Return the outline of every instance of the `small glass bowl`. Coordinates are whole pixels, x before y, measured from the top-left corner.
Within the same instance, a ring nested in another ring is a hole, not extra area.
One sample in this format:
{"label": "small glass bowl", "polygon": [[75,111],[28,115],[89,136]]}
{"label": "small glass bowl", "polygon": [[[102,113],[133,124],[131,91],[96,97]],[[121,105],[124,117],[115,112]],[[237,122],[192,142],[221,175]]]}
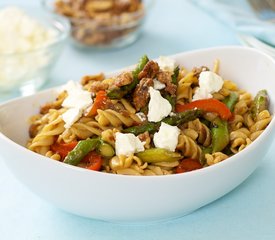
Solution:
{"label": "small glass bowl", "polygon": [[[71,34],[73,41],[77,46],[82,47],[87,47],[95,49],[103,49],[118,48],[126,46],[136,41],[141,31],[141,28],[143,24],[146,12],[154,0],[147,0],[143,1],[143,7],[137,11],[129,13],[129,12],[107,18],[98,19],[94,19],[82,16],[78,18],[74,17],[67,17],[71,23]],[[52,12],[56,12],[55,5],[56,0],[41,0],[44,7]]]}
{"label": "small glass bowl", "polygon": [[[46,28],[51,29],[55,31],[55,36],[54,40],[44,46],[28,51],[16,53],[0,53],[0,95],[6,95],[18,92],[22,95],[30,95],[40,88],[47,80],[50,72],[60,54],[65,41],[69,35],[70,29],[70,23],[64,18],[60,16],[46,12],[42,8],[20,5],[12,5],[18,8],[33,19]],[[0,10],[9,6],[10,5],[1,5]]]}

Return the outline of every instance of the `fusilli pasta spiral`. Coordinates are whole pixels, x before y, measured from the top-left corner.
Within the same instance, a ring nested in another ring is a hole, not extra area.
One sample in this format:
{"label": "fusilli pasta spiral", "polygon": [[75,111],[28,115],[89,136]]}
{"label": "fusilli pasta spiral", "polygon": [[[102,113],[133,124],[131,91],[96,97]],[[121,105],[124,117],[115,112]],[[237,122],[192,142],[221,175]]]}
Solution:
{"label": "fusilli pasta spiral", "polygon": [[190,157],[194,159],[200,159],[201,157],[201,153],[202,153],[201,149],[195,141],[191,138],[183,134],[180,134],[178,138],[178,143],[176,149],[182,152],[183,156],[186,157]]}
{"label": "fusilli pasta spiral", "polygon": [[28,147],[31,150],[41,154],[44,155],[49,151],[51,145],[53,144],[55,136],[62,134],[65,129],[64,126],[64,122],[61,116],[61,113],[65,110],[60,110],[50,109],[48,114],[47,115],[48,123],[44,125],[44,126],[41,130],[31,141]]}
{"label": "fusilli pasta spiral", "polygon": [[141,121],[139,117],[136,114],[125,111],[121,113],[115,111],[110,109],[104,110],[100,110],[99,108],[98,113],[96,119],[100,126],[107,126],[120,127],[123,125],[127,126],[128,127],[132,126],[135,123],[141,123]]}

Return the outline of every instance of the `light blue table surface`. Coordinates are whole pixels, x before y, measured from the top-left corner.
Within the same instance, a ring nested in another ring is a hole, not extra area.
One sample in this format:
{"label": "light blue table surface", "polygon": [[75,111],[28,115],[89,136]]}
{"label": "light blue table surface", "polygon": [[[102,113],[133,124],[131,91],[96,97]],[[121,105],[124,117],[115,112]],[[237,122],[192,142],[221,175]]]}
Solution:
{"label": "light blue table surface", "polygon": [[[243,183],[229,194],[187,216],[171,221],[156,224],[136,225],[121,225],[78,217],[60,210],[36,196],[17,181],[9,171],[0,156],[0,239],[3,240],[62,239],[115,239],[119,240],[128,239],[239,239],[259,240],[275,239],[275,145],[271,143],[271,149],[263,161],[261,166]],[[146,53],[152,58],[162,55],[168,55],[189,50],[216,46],[231,45],[239,45],[235,33],[229,30],[186,0],[156,0],[156,4],[151,10],[143,30],[143,34],[137,42],[130,46],[123,49],[108,51],[91,51],[87,52],[76,49],[70,45],[66,46],[63,53],[51,75],[50,80],[44,88],[61,84],[69,79],[78,80],[83,75],[100,71],[107,72],[135,63],[142,54]],[[0,96],[2,101],[15,96]],[[34,0],[25,0],[30,4],[39,4]]]}

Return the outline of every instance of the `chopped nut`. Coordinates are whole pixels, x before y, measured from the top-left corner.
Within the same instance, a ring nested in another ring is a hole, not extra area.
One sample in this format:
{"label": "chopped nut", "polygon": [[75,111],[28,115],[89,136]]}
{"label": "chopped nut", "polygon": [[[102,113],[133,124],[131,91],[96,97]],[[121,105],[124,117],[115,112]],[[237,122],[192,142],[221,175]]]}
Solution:
{"label": "chopped nut", "polygon": [[152,79],[156,76],[159,71],[159,67],[157,63],[151,60],[144,66],[144,67],[142,71],[138,74],[138,78],[140,79],[145,78],[152,78]]}
{"label": "chopped nut", "polygon": [[113,6],[113,1],[111,0],[94,0],[92,1],[87,1],[86,5],[85,6],[85,10],[89,12],[90,11],[96,11],[94,12],[101,11],[106,11],[110,10]]}
{"label": "chopped nut", "polygon": [[100,81],[95,81],[97,82],[93,82],[90,87],[90,92],[96,93],[97,92],[101,90],[105,90],[109,88],[109,85],[106,83],[104,83]]}
{"label": "chopped nut", "polygon": [[124,72],[120,74],[116,77],[115,84],[118,88],[119,87],[130,84],[133,80],[133,77],[131,72]]}
{"label": "chopped nut", "polygon": [[149,99],[149,87],[154,85],[152,84],[154,84],[152,79],[150,78],[143,78],[139,83],[136,88],[133,95],[133,101],[134,105],[137,110],[138,111],[146,105]]}
{"label": "chopped nut", "polygon": [[103,73],[98,73],[100,74],[91,75],[87,75],[82,77],[81,82],[82,85],[86,85],[88,82],[93,81],[100,81],[104,80],[105,76]]}
{"label": "chopped nut", "polygon": [[157,78],[160,82],[165,84],[166,85],[165,90],[166,91],[172,95],[176,95],[177,86],[176,85],[172,83],[172,80],[171,73],[166,71],[161,71],[157,74]]}

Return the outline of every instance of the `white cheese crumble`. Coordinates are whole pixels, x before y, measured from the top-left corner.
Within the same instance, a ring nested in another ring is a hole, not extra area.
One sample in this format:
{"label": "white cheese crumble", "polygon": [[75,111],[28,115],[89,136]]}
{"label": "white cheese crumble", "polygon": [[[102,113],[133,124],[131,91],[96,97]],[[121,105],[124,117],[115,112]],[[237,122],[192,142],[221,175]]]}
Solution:
{"label": "white cheese crumble", "polygon": [[70,108],[72,109],[68,109],[65,113],[62,114],[62,119],[63,119],[65,123],[64,127],[68,129],[69,128],[71,127],[73,123],[74,123],[81,117],[82,113],[82,111],[78,108]]}
{"label": "white cheese crumble", "polygon": [[116,154],[117,156],[122,155],[129,156],[132,154],[139,152],[144,151],[144,143],[141,142],[140,139],[133,134],[131,133],[125,134],[118,132],[117,132],[115,136],[116,140],[115,141],[115,148]]}
{"label": "white cheese crumble", "polygon": [[156,79],[153,79],[153,83],[154,85],[153,86],[155,90],[161,90],[165,88],[167,86],[163,83],[162,83]]}
{"label": "white cheese crumble", "polygon": [[71,91],[68,92],[68,95],[64,101],[63,100],[62,106],[68,108],[74,108],[85,109],[89,106],[90,106],[92,102],[91,93],[87,91],[85,91],[81,89],[75,88],[75,90]]}
{"label": "white cheese crumble", "polygon": [[64,92],[62,91],[67,91],[69,95],[72,91],[73,93],[76,89],[81,90],[82,90],[82,88],[81,84],[79,84],[79,83],[72,80],[69,81],[65,84],[58,88],[59,93]]}
{"label": "white cheese crumble", "polygon": [[193,96],[192,101],[203,99],[208,99],[213,97],[211,93],[209,93],[208,89],[201,88],[197,88],[195,91],[195,92]]}
{"label": "white cheese crumble", "polygon": [[222,87],[224,82],[222,78],[220,76],[213,72],[209,71],[204,71],[200,73],[199,80],[199,86],[198,90],[197,88],[193,97],[193,101],[195,100],[213,98],[212,93],[218,92]]}
{"label": "white cheese crumble", "polygon": [[176,63],[174,59],[163,56],[160,56],[157,60],[159,66],[161,70],[166,71],[168,71],[173,72],[176,66]]}
{"label": "white cheese crumble", "polygon": [[168,100],[162,97],[159,91],[154,89],[155,88],[150,87],[149,89],[150,99],[148,106],[148,114],[147,116],[149,121],[152,122],[158,122],[162,120],[164,118],[169,115],[172,109],[172,107]]}
{"label": "white cheese crumble", "polygon": [[166,149],[170,151],[175,151],[176,147],[178,143],[178,137],[180,133],[180,129],[178,127],[167,124],[162,122],[158,132],[154,134],[153,141],[156,147],[158,148],[162,148]]}
{"label": "white cheese crumble", "polygon": [[64,120],[65,124],[65,128],[70,128],[82,115],[84,111],[92,105],[93,101],[91,97],[91,93],[82,89],[82,87],[79,83],[71,81],[70,81],[64,86],[63,90],[67,91],[68,95],[65,99],[62,104],[62,107],[64,107],[68,109],[65,113],[62,114],[62,119]]}
{"label": "white cheese crumble", "polygon": [[147,120],[146,115],[142,112],[137,112],[136,114],[141,121],[146,121]]}

